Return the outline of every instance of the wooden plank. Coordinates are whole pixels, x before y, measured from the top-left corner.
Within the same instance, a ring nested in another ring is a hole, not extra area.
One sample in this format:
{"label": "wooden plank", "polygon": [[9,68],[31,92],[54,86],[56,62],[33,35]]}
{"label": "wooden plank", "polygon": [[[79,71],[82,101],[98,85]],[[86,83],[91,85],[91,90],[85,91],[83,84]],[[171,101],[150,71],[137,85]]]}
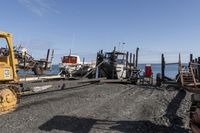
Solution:
{"label": "wooden plank", "polygon": [[199,82],[195,84],[193,83],[185,84],[185,86],[189,86],[200,85],[200,82]]}
{"label": "wooden plank", "polygon": [[193,72],[192,65],[190,63],[190,72],[191,72],[194,84],[194,87],[196,87],[196,79]]}

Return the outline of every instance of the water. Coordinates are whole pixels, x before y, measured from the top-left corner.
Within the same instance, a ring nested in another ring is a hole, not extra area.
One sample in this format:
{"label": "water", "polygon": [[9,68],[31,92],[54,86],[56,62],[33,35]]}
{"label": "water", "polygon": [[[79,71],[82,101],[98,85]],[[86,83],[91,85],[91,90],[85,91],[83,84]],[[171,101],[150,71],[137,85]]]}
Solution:
{"label": "water", "polygon": [[[175,78],[178,72],[178,65],[168,65],[167,67],[166,65],[165,74],[166,76],[172,78],[172,79]],[[159,64],[150,64],[152,65],[153,73],[153,77],[155,78],[157,73],[161,73],[161,65]],[[52,66],[51,70],[46,71],[45,74],[58,74],[59,72],[59,65],[52,65]],[[31,75],[35,74],[31,71],[29,71],[23,72],[25,71],[21,70],[17,73],[20,75],[29,74],[33,74]],[[138,66],[141,71],[144,71],[145,67],[145,64],[139,64]]]}
{"label": "water", "polygon": [[[50,70],[43,72],[46,74],[58,74],[59,72],[59,65],[52,65],[52,68]],[[34,75],[34,72],[30,70],[30,71],[19,70],[18,73],[18,75],[22,76],[25,75]]]}
{"label": "water", "polygon": [[[178,65],[166,65],[165,70],[165,74],[166,76],[171,78],[174,79],[178,73]],[[152,66],[153,73],[153,77],[156,78],[156,74],[159,73],[161,73],[161,64],[151,64]],[[144,71],[145,67],[145,64],[140,64],[138,65],[139,69],[140,69]]]}

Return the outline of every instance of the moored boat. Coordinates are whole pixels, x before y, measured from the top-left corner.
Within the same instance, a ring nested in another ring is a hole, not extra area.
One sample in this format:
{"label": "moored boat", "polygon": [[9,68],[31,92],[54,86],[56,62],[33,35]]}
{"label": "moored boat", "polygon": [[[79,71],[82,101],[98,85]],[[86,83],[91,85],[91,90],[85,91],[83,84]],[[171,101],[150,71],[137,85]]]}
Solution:
{"label": "moored boat", "polygon": [[80,57],[79,55],[75,55],[69,54],[70,55],[66,55],[62,57],[61,62],[59,65],[60,72],[61,74],[66,76],[67,77],[75,77],[80,76],[80,77],[87,73],[89,71],[94,67],[94,63],[90,62],[80,61]]}

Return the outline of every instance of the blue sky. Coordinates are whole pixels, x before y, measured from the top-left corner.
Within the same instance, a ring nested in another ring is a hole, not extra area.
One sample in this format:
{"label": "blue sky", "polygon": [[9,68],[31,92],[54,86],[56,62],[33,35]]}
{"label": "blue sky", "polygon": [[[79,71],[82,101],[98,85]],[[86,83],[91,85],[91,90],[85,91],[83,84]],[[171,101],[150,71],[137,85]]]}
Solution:
{"label": "blue sky", "polygon": [[28,50],[34,57],[45,57],[47,48],[55,48],[55,54],[54,63],[59,63],[62,55],[69,53],[69,49],[72,49],[72,53],[79,53],[82,57],[86,57],[87,60],[94,59],[97,51],[101,49],[108,50],[112,50],[114,46],[119,46],[119,43],[125,42],[124,46],[120,45],[120,49],[135,51],[136,47],[140,48],[140,56],[139,63],[156,63],[160,62],[160,54],[165,52],[168,62],[172,62],[177,61],[179,52],[181,52],[184,63],[187,62],[190,53],[194,53],[195,56],[200,56],[199,48],[200,50],[200,1],[198,0],[1,0],[0,9],[0,31],[7,31],[13,33],[14,40],[14,44],[21,44],[28,48]]}

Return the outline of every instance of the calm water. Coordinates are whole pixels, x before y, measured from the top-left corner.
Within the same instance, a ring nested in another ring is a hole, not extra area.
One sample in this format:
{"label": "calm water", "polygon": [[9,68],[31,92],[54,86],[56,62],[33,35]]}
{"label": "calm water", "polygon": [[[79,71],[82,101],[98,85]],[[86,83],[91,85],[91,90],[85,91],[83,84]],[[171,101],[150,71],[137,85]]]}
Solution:
{"label": "calm water", "polygon": [[[166,73],[165,71],[166,76],[170,77],[171,78],[175,78],[176,75],[178,71],[178,66],[176,65],[168,65],[170,66],[166,66]],[[161,73],[161,65],[159,64],[152,64],[152,66],[154,77],[155,78],[157,73]],[[47,71],[46,74],[57,74],[59,73],[59,69],[58,65],[53,65],[51,70]],[[28,72],[20,71],[19,73],[20,75],[29,74],[33,74],[33,72],[29,71]],[[139,64],[139,65],[138,67],[142,70],[146,69],[145,68],[145,64]]]}
{"label": "calm water", "polygon": [[[52,65],[52,66],[51,70],[45,71],[45,74],[58,74],[59,72],[59,66],[57,65]],[[35,74],[31,71],[27,71],[21,70],[17,73],[20,75],[23,75],[21,76],[28,74],[33,75]]]}
{"label": "calm water", "polygon": [[[166,66],[165,70],[165,74],[166,76],[171,78],[175,78],[178,72],[178,65],[169,65],[167,66]],[[155,78],[157,73],[161,73],[161,65],[159,64],[150,64],[152,65],[153,73],[154,78]],[[146,69],[145,68],[145,64],[139,64],[138,67],[142,70]]]}

